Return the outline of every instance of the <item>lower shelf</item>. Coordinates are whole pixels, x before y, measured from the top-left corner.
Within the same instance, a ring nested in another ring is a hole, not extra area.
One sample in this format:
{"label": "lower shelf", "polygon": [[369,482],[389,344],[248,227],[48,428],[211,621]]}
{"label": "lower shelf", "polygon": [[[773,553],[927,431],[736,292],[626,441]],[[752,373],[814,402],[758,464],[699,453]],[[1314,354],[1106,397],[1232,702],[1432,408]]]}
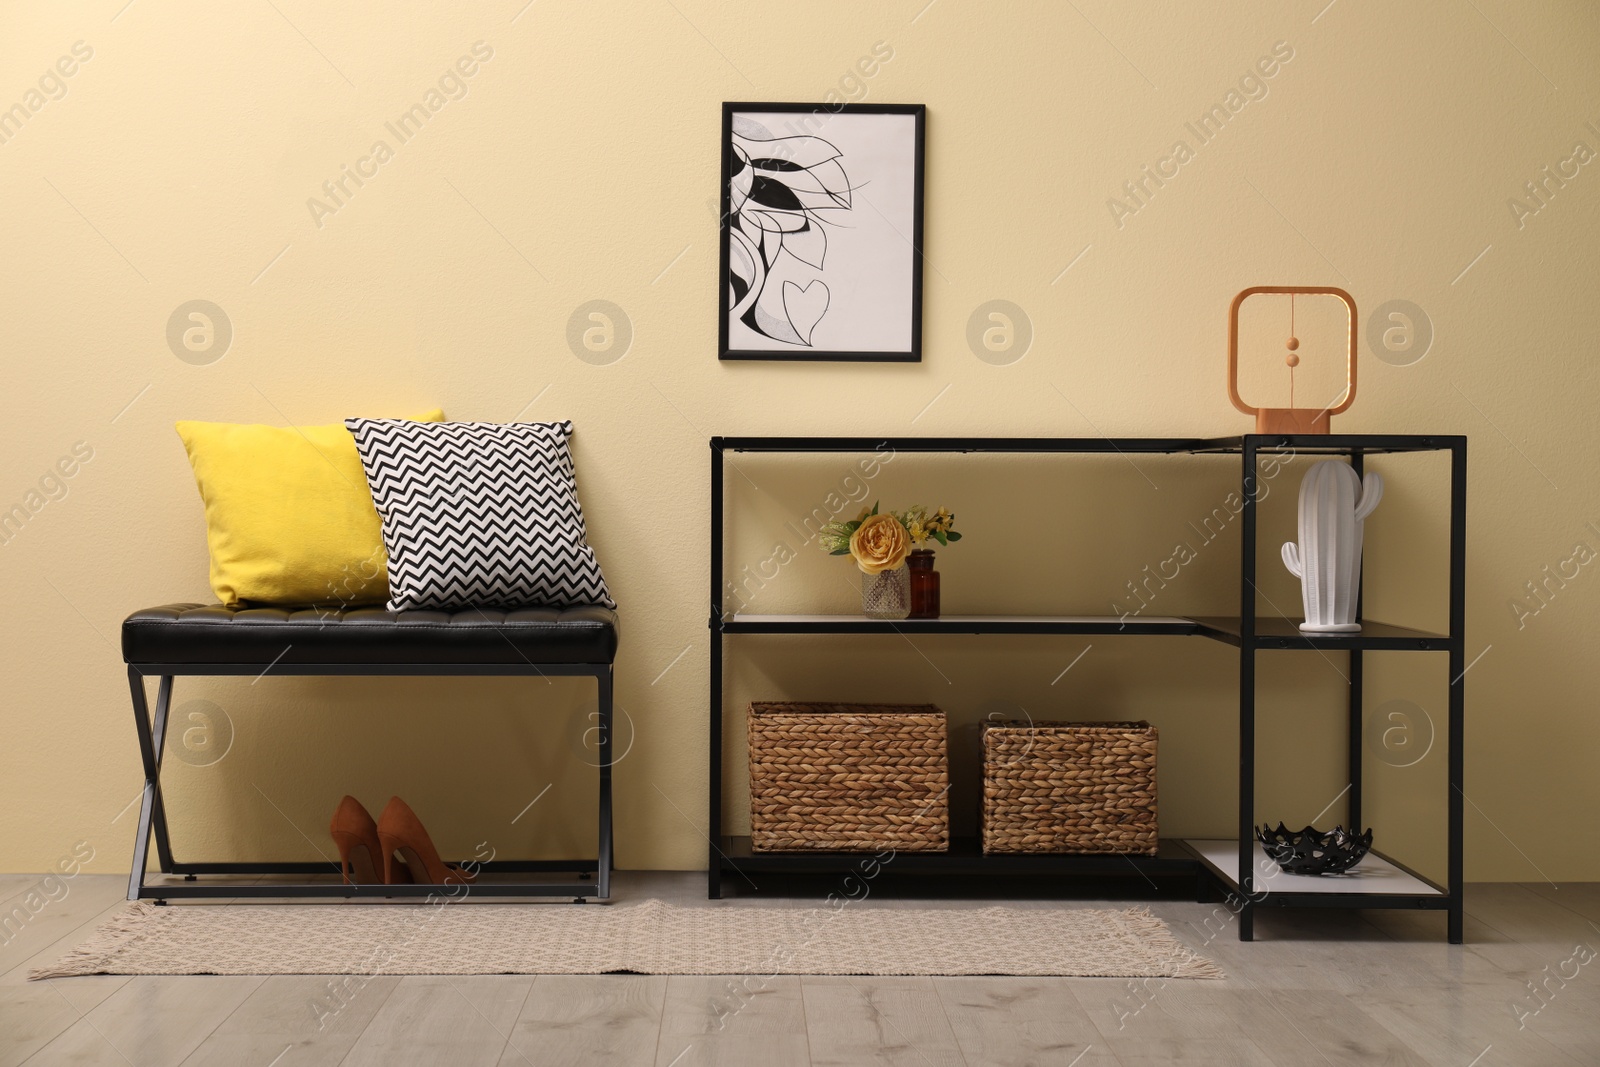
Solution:
{"label": "lower shelf", "polygon": [[[1255,864],[1251,883],[1256,906],[1297,907],[1446,908],[1449,897],[1443,888],[1373,850],[1352,871],[1335,877],[1286,873],[1271,860],[1258,842],[1254,848]],[[1238,891],[1238,841],[1220,839],[1190,839],[1183,842],[1225,886]]]}
{"label": "lower shelf", "polygon": [[720,844],[722,870],[735,872],[816,873],[865,873],[874,878],[880,873],[923,874],[1031,874],[1096,876],[1141,875],[1147,877],[1196,875],[1200,866],[1193,853],[1175,839],[1160,840],[1157,855],[1027,853],[985,854],[977,837],[953,837],[948,852],[904,851],[883,853],[823,851],[779,852],[754,852],[748,836],[723,837]]}

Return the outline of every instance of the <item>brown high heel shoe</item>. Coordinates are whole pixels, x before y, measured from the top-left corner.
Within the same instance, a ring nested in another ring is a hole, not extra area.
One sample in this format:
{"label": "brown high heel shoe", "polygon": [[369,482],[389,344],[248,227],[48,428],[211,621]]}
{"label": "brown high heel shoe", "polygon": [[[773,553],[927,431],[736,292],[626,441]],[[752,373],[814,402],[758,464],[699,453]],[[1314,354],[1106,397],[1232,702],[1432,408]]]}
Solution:
{"label": "brown high heel shoe", "polygon": [[376,831],[382,851],[386,879],[396,872],[409,870],[411,880],[420,885],[450,885],[469,884],[475,881],[475,875],[460,868],[443,863],[427,832],[411,808],[399,797],[392,797],[379,818]]}
{"label": "brown high heel shoe", "polygon": [[[345,795],[337,807],[330,824],[330,833],[340,853],[342,879],[344,884],[399,884],[390,880],[382,860],[383,852],[376,824],[366,809],[353,796]],[[411,881],[406,868],[401,866],[398,871],[402,883]]]}

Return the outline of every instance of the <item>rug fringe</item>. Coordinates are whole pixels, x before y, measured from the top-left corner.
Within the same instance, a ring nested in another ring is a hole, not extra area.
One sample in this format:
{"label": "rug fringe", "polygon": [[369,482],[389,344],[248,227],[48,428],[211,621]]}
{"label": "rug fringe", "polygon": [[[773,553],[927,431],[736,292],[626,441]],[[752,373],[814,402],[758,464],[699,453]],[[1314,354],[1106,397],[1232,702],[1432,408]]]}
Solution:
{"label": "rug fringe", "polygon": [[113,958],[129,944],[146,936],[148,931],[141,927],[157,911],[158,905],[143,901],[129,903],[124,910],[101,925],[90,938],[50,965],[31,970],[27,976],[29,981],[110,973],[106,970]]}
{"label": "rug fringe", "polygon": [[1156,916],[1145,906],[1127,908],[1122,914],[1136,932],[1149,939],[1151,948],[1165,952],[1172,964],[1174,972],[1171,978],[1226,980],[1227,974],[1212,961],[1200,955],[1177,939],[1166,921]]}

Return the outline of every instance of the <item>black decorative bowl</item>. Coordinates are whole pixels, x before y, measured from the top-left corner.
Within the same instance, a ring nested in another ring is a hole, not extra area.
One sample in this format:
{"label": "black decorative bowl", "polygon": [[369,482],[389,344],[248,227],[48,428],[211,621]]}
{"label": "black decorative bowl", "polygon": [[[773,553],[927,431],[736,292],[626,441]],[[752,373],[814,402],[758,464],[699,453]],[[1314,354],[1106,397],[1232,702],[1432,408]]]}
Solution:
{"label": "black decorative bowl", "polygon": [[1320,875],[1345,873],[1365,857],[1371,848],[1373,833],[1370,828],[1358,837],[1339,826],[1330,831],[1320,831],[1308,826],[1298,831],[1290,831],[1281,822],[1274,830],[1263,826],[1257,828],[1257,836],[1269,857],[1286,873]]}

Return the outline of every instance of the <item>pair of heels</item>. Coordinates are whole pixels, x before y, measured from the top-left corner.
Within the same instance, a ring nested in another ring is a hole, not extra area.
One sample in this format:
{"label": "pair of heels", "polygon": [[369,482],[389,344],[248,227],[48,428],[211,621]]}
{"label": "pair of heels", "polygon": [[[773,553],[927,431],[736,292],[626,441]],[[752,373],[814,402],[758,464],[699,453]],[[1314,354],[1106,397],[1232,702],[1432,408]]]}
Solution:
{"label": "pair of heels", "polygon": [[340,853],[343,884],[380,884],[459,885],[475,882],[475,874],[443,862],[425,829],[411,808],[398,797],[392,797],[376,822],[358,800],[346,794],[331,819],[330,833]]}

